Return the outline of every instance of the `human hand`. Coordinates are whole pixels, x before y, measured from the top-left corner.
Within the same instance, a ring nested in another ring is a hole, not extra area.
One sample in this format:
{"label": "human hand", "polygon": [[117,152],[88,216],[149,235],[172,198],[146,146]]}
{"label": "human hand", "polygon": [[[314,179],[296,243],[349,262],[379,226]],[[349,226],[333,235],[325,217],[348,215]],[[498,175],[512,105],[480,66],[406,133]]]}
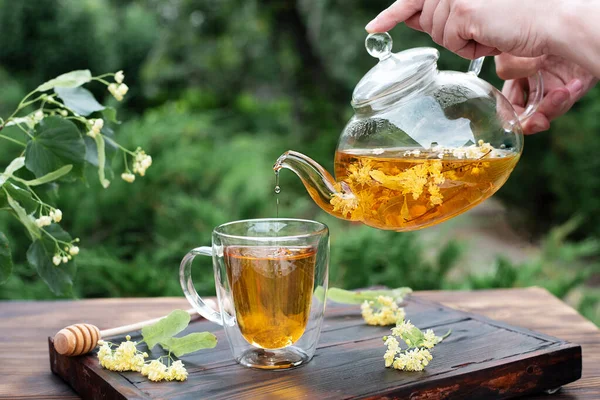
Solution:
{"label": "human hand", "polygon": [[[366,26],[366,30],[371,33],[388,31],[400,22],[405,22],[409,27],[429,33],[434,41],[461,56],[471,60],[483,56],[496,55],[504,52],[519,56],[531,57],[540,56],[547,52],[550,38],[561,34],[555,28],[551,18],[557,11],[562,2],[555,0],[548,0],[541,2],[537,0],[398,0]],[[516,12],[519,18],[514,18]]]}
{"label": "human hand", "polygon": [[[502,92],[511,102],[518,113],[522,113],[526,105],[524,99],[529,87],[529,77],[540,71],[544,80],[544,97],[536,112],[528,119],[523,124],[524,133],[531,134],[549,129],[551,121],[567,112],[573,105],[577,101],[587,93],[599,81],[589,71],[563,58],[555,56],[545,56],[534,58],[527,58],[515,57],[507,54],[495,57],[497,74],[501,78],[506,80]],[[531,93],[526,97],[533,98],[533,94]]]}

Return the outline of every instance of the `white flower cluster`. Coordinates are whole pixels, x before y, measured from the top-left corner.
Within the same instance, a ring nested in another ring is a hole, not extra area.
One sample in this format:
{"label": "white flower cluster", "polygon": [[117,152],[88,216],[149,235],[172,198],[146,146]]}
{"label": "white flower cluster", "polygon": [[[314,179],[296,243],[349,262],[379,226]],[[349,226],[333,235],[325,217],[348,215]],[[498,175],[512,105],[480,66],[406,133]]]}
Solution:
{"label": "white flower cluster", "polygon": [[125,342],[122,342],[114,352],[112,349],[112,343],[101,340],[98,341],[99,349],[98,356],[101,366],[107,369],[115,371],[141,371],[144,365],[145,360],[148,356],[148,353],[138,351],[136,346],[138,342],[130,341],[130,336],[128,335]]}
{"label": "white flower cluster", "polygon": [[170,366],[166,365],[158,359],[153,360],[149,363],[145,363],[145,359],[149,356],[146,352],[140,352],[136,347],[138,343],[134,341],[130,341],[131,337],[128,335],[125,342],[122,342],[115,351],[112,348],[115,344],[101,340],[98,341],[99,348],[98,352],[98,356],[101,366],[106,369],[114,371],[133,371],[140,372],[150,380],[156,382],[164,380],[171,381],[186,381],[188,373],[182,361],[178,360],[172,362]]}
{"label": "white flower cluster", "polygon": [[104,123],[103,119],[90,119],[88,121],[90,125],[90,129],[87,133],[87,135],[93,138],[94,138],[98,135],[99,135],[104,125]]}
{"label": "white flower cluster", "polygon": [[116,82],[119,84],[122,84],[124,80],[124,74],[122,70],[121,70],[117,72],[114,77]]}
{"label": "white flower cluster", "polygon": [[152,164],[152,157],[139,148],[136,150],[135,157],[133,167],[133,172],[140,175],[140,176],[144,176],[146,171]]}
{"label": "white flower cluster", "polygon": [[59,254],[55,254],[53,257],[52,262],[53,260],[53,264],[57,266],[61,264],[61,262],[64,263],[68,263],[69,259],[68,256],[60,256]]}
{"label": "white flower cluster", "polygon": [[114,83],[112,83],[108,85],[108,89],[115,99],[119,101],[122,101],[128,90],[129,89],[127,85],[123,83],[118,85]]}
{"label": "white flower cluster", "polygon": [[405,157],[410,156],[414,156],[419,157],[421,153],[421,151],[417,149],[418,150],[406,151],[405,150],[404,155]]}
{"label": "white flower cluster", "polygon": [[44,113],[40,110],[37,110],[33,115],[32,120],[34,125],[35,125],[41,121],[44,117]]}
{"label": "white flower cluster", "polygon": [[423,371],[432,359],[432,356],[428,349],[423,349],[415,348],[405,352],[401,352],[392,363],[393,368],[400,370],[411,371]]}
{"label": "white flower cluster", "polygon": [[144,364],[141,369],[141,374],[148,377],[149,380],[157,382],[162,380],[173,381],[173,380],[184,381],[187,379],[188,374],[181,360],[174,361],[169,368],[158,359],[152,361],[148,364]]}
{"label": "white flower cluster", "polygon": [[117,101],[122,101],[124,97],[127,93],[129,89],[127,85],[123,83],[124,79],[124,75],[123,71],[118,71],[114,77],[116,83],[110,83],[108,86],[108,90],[113,96]]}
{"label": "white flower cluster", "polygon": [[479,140],[477,145],[473,145],[466,147],[461,147],[454,149],[449,149],[445,152],[450,152],[455,158],[460,159],[478,159],[488,155],[491,157],[496,157],[500,156],[499,152],[494,149],[489,143],[484,143],[484,140]]}
{"label": "white flower cluster", "polygon": [[369,301],[365,300],[361,306],[361,313],[363,318],[368,325],[376,325],[383,326],[395,324],[405,318],[405,313],[404,308],[399,307],[393,298],[389,296],[378,296],[376,300]]}
{"label": "white flower cluster", "polygon": [[49,226],[50,225],[54,222],[59,223],[62,219],[62,211],[59,209],[55,209],[50,211],[49,215],[43,215],[36,219],[35,220],[36,225],[39,227]]}
{"label": "white flower cluster", "polygon": [[[384,355],[385,366],[407,371],[423,371],[432,359],[431,350],[434,346],[442,341],[444,337],[439,337],[430,329],[423,332],[409,321],[400,321],[395,328],[391,329],[392,335],[384,337],[384,344],[388,347]],[[404,341],[408,347],[405,349],[400,348],[400,340]]]}
{"label": "white flower cluster", "polygon": [[133,155],[133,174],[129,169],[127,165],[125,167],[126,171],[121,174],[121,178],[125,181],[132,184],[135,180],[135,173],[141,176],[145,175],[146,171],[152,164],[152,157],[146,154],[142,149],[138,147]]}
{"label": "white flower cluster", "polygon": [[501,145],[499,150],[480,139],[477,144],[473,144],[469,146],[453,147],[446,147],[439,145],[434,145],[429,149],[423,150],[408,150],[403,153],[404,157],[411,157],[409,156],[419,157],[422,155],[429,156],[432,152],[437,154],[438,159],[442,159],[446,156],[451,156],[456,159],[479,159],[485,157],[493,158],[494,157],[502,157],[507,155],[508,150],[505,150],[505,146]]}
{"label": "white flower cluster", "polygon": [[72,258],[72,256],[78,255],[80,250],[78,246],[72,245],[69,246],[65,246],[65,250],[64,252],[60,252],[55,254],[52,259],[53,264],[57,266],[61,264],[62,263],[68,263]]}
{"label": "white flower cluster", "polygon": [[135,180],[135,176],[133,173],[127,172],[125,172],[121,174],[121,178],[125,181],[129,183],[133,183]]}
{"label": "white flower cluster", "polygon": [[[72,258],[72,256],[79,255],[80,248],[72,243],[79,242],[79,237],[69,243],[65,242],[61,242],[64,246],[64,250],[59,247],[59,241],[53,238],[55,240],[57,248],[52,260],[53,264],[57,266],[63,263],[68,263]],[[51,225],[53,223],[59,223],[62,219],[63,215],[61,209],[51,209],[48,215],[40,215],[39,218],[35,219],[35,224],[41,228]]]}

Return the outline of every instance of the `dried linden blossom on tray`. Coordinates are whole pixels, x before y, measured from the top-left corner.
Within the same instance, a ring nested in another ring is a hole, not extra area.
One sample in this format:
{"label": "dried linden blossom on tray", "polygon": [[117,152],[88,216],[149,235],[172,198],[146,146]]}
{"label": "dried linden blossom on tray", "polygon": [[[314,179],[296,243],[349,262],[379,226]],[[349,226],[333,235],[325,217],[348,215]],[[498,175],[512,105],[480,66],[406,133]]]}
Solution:
{"label": "dried linden blossom on tray", "polygon": [[[126,340],[118,345],[113,343],[102,340],[98,340],[98,358],[101,366],[106,369],[114,371],[132,371],[139,372],[153,382],[164,381],[183,381],[187,379],[188,373],[181,360],[174,360],[171,354],[180,357],[203,349],[214,348],[218,342],[215,335],[209,332],[194,332],[181,337],[174,337],[187,327],[190,321],[190,314],[183,310],[175,310],[151,325],[146,326],[142,328],[142,338],[140,342],[132,341],[130,336],[126,335]],[[147,363],[145,359],[149,357],[148,353],[139,351],[136,346],[145,342],[150,352],[157,344],[169,353]]]}
{"label": "dried linden blossom on tray", "polygon": [[362,303],[361,308],[362,317],[368,325],[373,325],[386,326],[395,324],[399,321],[402,321],[405,317],[405,313],[403,308],[399,307],[392,297],[388,296],[378,296],[376,300],[366,300]]}
{"label": "dried linden blossom on tray", "polygon": [[[384,343],[388,348],[384,355],[385,366],[404,371],[423,371],[433,358],[431,351],[434,347],[449,335],[450,331],[442,337],[436,336],[432,330],[428,329],[424,332],[415,326],[409,321],[401,321],[391,331],[392,335],[383,337]],[[404,350],[400,346],[400,342],[404,342],[407,346]]]}
{"label": "dried linden blossom on tray", "polygon": [[[112,371],[131,371],[140,372],[149,379],[156,382],[164,380],[171,381],[175,380],[180,381],[186,380],[188,374],[181,360],[174,361],[170,356],[164,356],[146,363],[145,360],[149,355],[145,352],[140,352],[137,348],[137,342],[131,341],[131,337],[128,335],[125,342],[120,343],[114,351],[112,348],[115,344],[102,340],[98,341],[99,348],[98,353],[98,358],[102,367]],[[165,365],[160,359],[165,358],[170,365]]]}
{"label": "dried linden blossom on tray", "polygon": [[[423,371],[433,358],[430,350],[450,334],[450,331],[442,337],[436,336],[431,328],[423,332],[409,321],[405,321],[406,314],[403,308],[398,306],[394,298],[387,296],[379,296],[373,300],[365,300],[361,305],[362,317],[368,325],[376,325],[380,326],[397,325],[391,331],[391,335],[383,337],[387,350],[384,355],[385,367],[391,367],[395,369],[407,371]],[[403,350],[400,346],[401,341],[405,343],[407,347]]]}

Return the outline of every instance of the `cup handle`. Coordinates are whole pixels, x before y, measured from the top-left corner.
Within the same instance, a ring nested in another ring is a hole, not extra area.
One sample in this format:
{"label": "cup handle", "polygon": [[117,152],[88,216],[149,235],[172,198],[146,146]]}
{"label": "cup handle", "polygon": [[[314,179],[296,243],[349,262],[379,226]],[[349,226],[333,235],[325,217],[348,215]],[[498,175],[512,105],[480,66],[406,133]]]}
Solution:
{"label": "cup handle", "polygon": [[[522,114],[518,116],[520,123],[524,122],[529,118],[536,112],[543,99],[544,91],[544,84],[543,77],[541,71],[538,71],[533,78],[535,79],[535,84],[536,90],[533,99],[529,99],[528,105]],[[476,77],[480,74],[485,57],[481,57],[474,60],[472,60],[469,66],[468,73],[474,74]]]}
{"label": "cup handle", "polygon": [[193,259],[198,255],[202,255],[212,257],[213,255],[212,247],[199,247],[192,250],[185,255],[180,266],[180,283],[187,300],[200,315],[210,321],[220,325],[223,325],[221,313],[214,310],[206,304],[197,292],[192,281],[191,270]]}

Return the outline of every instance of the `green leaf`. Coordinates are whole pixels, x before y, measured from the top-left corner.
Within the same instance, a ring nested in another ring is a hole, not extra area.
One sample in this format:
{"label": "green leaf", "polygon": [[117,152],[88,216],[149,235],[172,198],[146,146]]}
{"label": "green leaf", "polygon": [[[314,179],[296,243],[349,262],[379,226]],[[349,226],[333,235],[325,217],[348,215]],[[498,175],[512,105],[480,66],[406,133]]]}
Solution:
{"label": "green leaf", "polygon": [[409,288],[402,287],[404,288],[400,288],[389,290],[377,290],[355,291],[351,291],[338,288],[329,288],[327,294],[329,299],[335,302],[347,304],[360,304],[367,300],[374,300],[380,296],[388,296],[393,298],[397,301],[401,301],[405,295],[413,291]]}
{"label": "green leaf", "polygon": [[27,214],[33,213],[39,206],[39,202],[33,198],[30,191],[17,185],[12,182],[7,182],[3,187],[5,190],[0,191],[0,197],[2,198],[6,197],[6,192],[15,200],[19,203],[19,205],[25,209]]}
{"label": "green leaf", "polygon": [[24,208],[15,200],[8,194],[7,199],[9,205],[16,213],[18,218],[21,222],[26,228],[30,234],[32,239],[39,239],[41,236],[41,232],[39,227],[37,226],[32,217],[29,216]]}
{"label": "green leaf", "polygon": [[12,177],[16,180],[28,186],[36,186],[48,183],[56,180],[69,173],[73,169],[73,165],[69,164],[62,167],[39,178],[32,180],[24,180],[20,178]]}
{"label": "green leaf", "polygon": [[[105,156],[105,160],[108,161],[112,160],[117,151],[118,148],[116,144],[113,139],[114,137],[114,131],[105,125],[102,129],[102,135],[104,136]],[[90,164],[96,167],[100,166],[99,165],[98,154],[98,149],[96,141],[92,138],[88,136],[85,136],[84,139],[86,147],[86,152],[85,161]],[[105,171],[110,171],[110,163],[107,164],[109,165],[105,165]]]}
{"label": "green leaf", "polygon": [[56,87],[54,90],[62,100],[66,106],[81,116],[87,116],[94,112],[103,110],[106,108],[98,102],[90,91],[82,87]]}
{"label": "green leaf", "polygon": [[217,343],[217,339],[215,335],[209,332],[195,332],[179,338],[173,337],[160,341],[160,345],[166,350],[169,351],[178,357],[200,350],[215,347]]}
{"label": "green leaf", "polygon": [[422,346],[423,341],[424,337],[424,333],[417,327],[413,325],[413,328],[406,332],[402,335],[403,340],[406,342],[408,346],[413,347],[418,347]]}
{"label": "green leaf", "polygon": [[3,174],[0,175],[0,188],[11,176],[12,178],[13,173],[15,172],[24,166],[25,162],[25,158],[23,157],[18,157],[11,161],[11,162],[5,170]]}
{"label": "green leaf", "polygon": [[327,295],[328,299],[338,303],[349,304],[361,304],[365,299],[361,299],[357,296],[357,292],[350,291],[334,287],[329,289]]}
{"label": "green leaf", "polygon": [[33,138],[28,142],[25,154],[25,166],[39,178],[66,165],[71,164],[75,167],[81,166],[85,158],[86,146],[75,124],[59,117],[54,116],[46,118],[39,123],[36,127]]}
{"label": "green leaf", "polygon": [[317,286],[315,290],[314,291],[313,296],[321,301],[322,303],[325,302],[325,288],[324,290],[323,286]]}
{"label": "green leaf", "polygon": [[13,267],[11,253],[9,245],[8,240],[4,234],[0,231],[0,284],[3,284],[9,277],[12,271]]}
{"label": "green leaf", "polygon": [[[55,242],[45,234],[42,238],[34,241],[29,248],[26,255],[28,263],[35,268],[40,276],[46,283],[53,293],[57,295],[70,294],[73,282],[77,267],[75,261],[71,260],[67,263],[62,263],[57,266],[53,264],[52,259],[56,251]],[[67,242],[71,241],[70,235],[63,230],[59,225],[53,224],[45,228],[46,232],[58,239]]]}
{"label": "green leaf", "polygon": [[147,345],[150,350],[158,343],[166,340],[185,329],[189,323],[190,319],[190,315],[186,311],[180,310],[175,310],[154,324],[142,328],[142,336]]}
{"label": "green leaf", "polygon": [[116,124],[121,124],[121,123],[117,118],[117,112],[115,108],[113,107],[105,107],[102,113],[105,120],[112,122]]}
{"label": "green leaf", "polygon": [[63,74],[55,78],[50,80],[39,86],[36,90],[41,92],[49,90],[57,87],[72,88],[78,87],[86,83],[91,81],[92,77],[90,70],[76,70],[68,73]]}
{"label": "green leaf", "polygon": [[109,187],[110,183],[105,177],[105,163],[106,159],[105,152],[105,143],[104,139],[102,135],[96,135],[94,138],[96,144],[97,150],[98,168],[98,172],[99,180],[101,184],[105,189]]}

